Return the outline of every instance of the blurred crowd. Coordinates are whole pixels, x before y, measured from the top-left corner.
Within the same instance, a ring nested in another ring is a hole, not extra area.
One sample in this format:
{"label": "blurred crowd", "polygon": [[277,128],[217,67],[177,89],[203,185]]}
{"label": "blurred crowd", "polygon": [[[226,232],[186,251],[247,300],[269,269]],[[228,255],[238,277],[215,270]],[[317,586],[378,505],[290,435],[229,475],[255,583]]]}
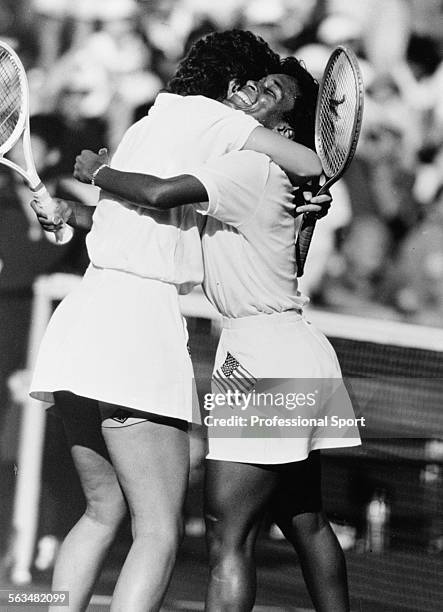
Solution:
{"label": "blurred crowd", "polygon": [[[342,42],[354,49],[360,59],[366,91],[364,124],[354,163],[343,180],[333,189],[334,205],[328,217],[318,225],[302,288],[314,303],[343,312],[404,319],[430,325],[443,323],[443,197],[442,193],[443,143],[443,10],[440,0],[215,0],[65,0],[0,0],[0,38],[13,44],[26,65],[30,82],[32,111],[46,139],[45,147],[51,152],[42,171],[57,192],[72,194],[87,201],[95,196],[69,179],[75,156],[82,148],[96,149],[106,145],[112,153],[128,125],[145,114],[193,41],[212,31],[239,27],[259,33],[279,54],[300,57],[319,80],[331,49]],[[29,236],[38,230],[29,218]]]}

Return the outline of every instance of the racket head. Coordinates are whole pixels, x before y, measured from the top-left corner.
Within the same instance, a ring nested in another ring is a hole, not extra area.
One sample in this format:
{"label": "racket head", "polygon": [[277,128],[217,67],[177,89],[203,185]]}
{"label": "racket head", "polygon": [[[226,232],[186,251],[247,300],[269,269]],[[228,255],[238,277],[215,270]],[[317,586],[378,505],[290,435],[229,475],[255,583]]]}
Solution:
{"label": "racket head", "polygon": [[341,177],[351,162],[356,149],[362,123],[364,92],[363,82],[357,59],[353,51],[345,46],[341,45],[334,49],[325,68],[321,84],[316,108],[315,127],[315,146],[325,174],[328,180],[323,189],[328,187]]}
{"label": "racket head", "polygon": [[17,141],[24,130],[29,120],[29,96],[27,80],[25,71],[21,61],[15,52],[7,43],[0,41],[0,156],[2,156],[10,150]]}

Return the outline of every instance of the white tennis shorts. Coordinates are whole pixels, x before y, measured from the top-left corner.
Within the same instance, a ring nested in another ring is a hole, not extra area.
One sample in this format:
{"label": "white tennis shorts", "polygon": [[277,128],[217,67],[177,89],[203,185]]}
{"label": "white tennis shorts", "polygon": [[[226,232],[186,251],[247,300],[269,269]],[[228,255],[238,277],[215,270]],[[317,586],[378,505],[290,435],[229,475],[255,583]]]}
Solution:
{"label": "white tennis shorts", "polygon": [[[244,428],[238,420],[232,428],[215,425],[210,416],[220,414],[219,410],[202,408],[208,435],[208,459],[265,464],[288,463],[305,459],[312,450],[356,446],[361,443],[357,426],[338,428],[325,427],[320,419],[327,414],[329,426],[336,411],[339,418],[354,419],[354,412],[347,392],[342,382],[341,371],[335,351],[325,336],[297,312],[288,312],[225,320],[217,351],[212,382],[212,401],[236,376],[244,379],[238,381],[244,392],[251,394],[248,409],[243,410],[236,403],[222,413],[224,417],[235,416],[247,419],[254,415],[264,424],[251,429],[248,419]],[[275,417],[275,408],[255,400],[261,398],[256,394],[269,392],[275,402],[277,388],[284,400],[301,391],[305,394],[311,387],[316,394],[313,407],[306,403],[296,407],[292,404],[278,408],[279,417],[290,418],[309,418],[308,425],[299,428],[291,426],[282,428],[269,426],[269,419]]]}

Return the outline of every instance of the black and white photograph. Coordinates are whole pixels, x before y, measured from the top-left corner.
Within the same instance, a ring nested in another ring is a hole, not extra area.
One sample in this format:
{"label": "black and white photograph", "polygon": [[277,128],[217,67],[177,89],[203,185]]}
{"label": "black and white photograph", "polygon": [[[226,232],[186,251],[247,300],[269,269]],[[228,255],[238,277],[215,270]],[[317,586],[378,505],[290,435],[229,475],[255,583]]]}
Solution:
{"label": "black and white photograph", "polygon": [[0,0],[0,612],[441,612],[443,606],[443,0]]}

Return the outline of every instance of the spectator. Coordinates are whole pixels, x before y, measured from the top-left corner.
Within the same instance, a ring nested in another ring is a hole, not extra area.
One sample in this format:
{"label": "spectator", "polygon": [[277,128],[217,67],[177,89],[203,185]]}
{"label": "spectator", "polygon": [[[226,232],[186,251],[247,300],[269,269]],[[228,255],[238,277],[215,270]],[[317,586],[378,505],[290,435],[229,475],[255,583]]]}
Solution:
{"label": "spectator", "polygon": [[62,120],[63,126],[60,141],[62,156],[61,160],[63,173],[71,175],[75,157],[82,148],[90,148],[94,150],[108,144],[108,126],[106,115],[112,96],[109,81],[104,69],[86,64],[86,57],[75,54],[64,57],[53,70],[48,87],[53,102],[51,108]]}
{"label": "spectator", "polygon": [[161,78],[153,71],[153,53],[142,34],[138,31],[136,18],[138,14],[136,4],[127,2],[124,6],[117,6],[113,12],[107,11],[106,20],[103,20],[100,29],[89,37],[85,42],[82,51],[86,63],[102,67],[107,75],[112,103],[109,103],[106,110],[109,124],[108,140],[111,149],[115,149],[123,134],[133,122],[136,108],[142,105],[151,105],[163,84]]}
{"label": "spectator", "polygon": [[441,327],[443,323],[443,187],[440,186],[430,211],[423,221],[414,228],[402,244],[400,254],[392,273],[396,288],[395,296],[396,307],[412,321],[420,324],[433,325]]}
{"label": "spectator", "polygon": [[[282,44],[290,53],[294,53],[302,46],[318,43],[318,27],[326,13],[326,0],[298,0],[294,2],[286,2],[286,14],[282,24]],[[299,54],[299,55],[305,61],[304,55]]]}

